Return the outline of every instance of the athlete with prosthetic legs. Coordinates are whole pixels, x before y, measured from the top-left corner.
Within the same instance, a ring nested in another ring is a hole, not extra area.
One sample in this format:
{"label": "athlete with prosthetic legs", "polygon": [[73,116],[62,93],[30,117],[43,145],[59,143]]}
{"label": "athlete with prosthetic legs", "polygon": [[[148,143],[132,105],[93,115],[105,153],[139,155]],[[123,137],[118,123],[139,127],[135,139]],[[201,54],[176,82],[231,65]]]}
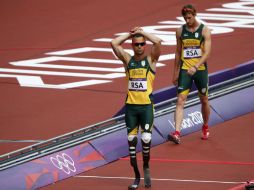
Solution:
{"label": "athlete with prosthetic legs", "polygon": [[[138,141],[138,136],[139,126],[141,129],[141,135],[142,151],[143,161],[144,183],[145,188],[151,187],[151,181],[149,164],[150,156],[150,151],[152,136],[152,132],[154,117],[153,94],[152,96],[153,88],[153,82],[155,78],[156,64],[160,55],[161,40],[157,37],[144,31],[139,27],[135,27],[127,34],[118,37],[112,40],[111,43],[112,48],[115,54],[123,63],[125,70],[128,86],[127,95],[125,105],[125,120],[127,128],[130,162],[135,174],[135,181],[127,188],[130,190],[138,189],[140,182],[140,174],[137,162],[136,153],[136,148]],[[123,49],[122,44],[127,40],[131,40],[131,45],[134,52],[133,56]],[[146,46],[146,39],[152,43],[151,52],[147,54],[145,50]]]}

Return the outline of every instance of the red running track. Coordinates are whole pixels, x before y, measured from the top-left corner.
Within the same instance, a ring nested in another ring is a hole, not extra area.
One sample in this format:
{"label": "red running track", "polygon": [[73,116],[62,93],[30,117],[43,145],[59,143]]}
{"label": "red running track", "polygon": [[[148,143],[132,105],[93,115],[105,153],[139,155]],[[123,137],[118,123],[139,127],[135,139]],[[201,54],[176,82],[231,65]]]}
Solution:
{"label": "red running track", "polygon": [[[85,47],[109,48],[108,42],[99,42],[94,39],[115,37],[116,33],[125,32],[134,26],[160,26],[159,22],[168,20],[176,21],[183,3],[190,3],[190,1],[181,2],[176,0],[147,1],[143,0],[137,1],[132,0],[120,3],[116,0],[103,1],[93,0],[77,0],[69,1],[65,0],[43,1],[22,0],[17,2],[5,1],[0,2],[1,21],[0,50],[0,69],[20,69],[47,71],[67,71],[63,69],[52,69],[16,66],[12,66],[9,62],[47,57],[45,53],[62,50]],[[122,107],[125,97],[125,78],[112,79],[111,83],[62,90],[54,89],[20,87],[16,78],[0,77],[0,140],[45,140],[89,125],[110,118]],[[231,129],[223,132],[227,124],[221,124],[212,129],[213,137],[205,144],[200,144],[197,133],[184,138],[184,144],[177,147],[168,143],[153,149],[153,159],[197,160],[251,162],[250,157],[252,153],[247,147],[252,145],[251,138],[246,138],[253,130],[249,121],[252,115],[252,114],[227,122]],[[243,181],[252,178],[249,171],[253,171],[253,166],[191,163],[172,163],[153,161],[152,166],[154,178],[192,179],[203,180],[224,180]],[[209,60],[209,73],[225,69],[230,69],[239,64],[253,59],[253,40],[253,28],[244,28],[239,26],[233,28],[234,32],[213,35],[212,47],[212,54]],[[86,173],[84,175],[93,175],[108,176],[110,171],[115,169],[114,176],[132,176],[126,160],[119,161]],[[171,86],[173,60],[160,61],[166,66],[158,68],[155,86],[155,90]],[[76,189],[93,189],[98,179],[85,179],[76,177],[47,188],[63,189],[62,186],[71,186]],[[191,0],[200,13],[210,13],[207,9],[212,8],[222,8],[223,4],[241,2],[236,0],[208,1]],[[78,77],[61,77],[53,75],[34,75],[41,77],[44,82],[52,84],[59,84],[69,82],[76,82],[85,79]],[[6,143],[0,142],[0,154],[21,148],[32,143]],[[129,181],[123,180],[103,180],[105,186],[117,189],[125,189]],[[84,58],[85,57],[115,59],[112,53],[91,53],[85,54],[76,54],[71,56]],[[84,66],[91,66],[117,68],[120,65],[95,63],[87,62]],[[162,46],[162,54],[174,53],[175,46]],[[79,73],[108,74],[104,72],[72,70],[66,70],[70,72]],[[171,185],[175,184],[177,189],[181,189],[181,185],[186,187],[184,182],[177,182],[167,181]],[[62,61],[53,64],[74,65],[83,65],[83,63],[77,63]],[[155,180],[153,189],[167,187],[164,183],[159,183]],[[241,13],[222,13],[247,16],[251,16],[247,11]],[[192,183],[201,186],[207,186],[207,183]],[[163,31],[174,32],[174,29],[167,28]],[[4,72],[0,70],[0,74],[14,74],[11,72]],[[233,184],[222,184],[230,188]],[[207,21],[220,23],[226,21],[214,21]],[[234,124],[239,121],[245,125]],[[223,14],[216,11],[212,13]],[[26,73],[25,76],[33,76]],[[168,163],[168,168],[164,165]],[[215,150],[219,151],[216,155]]]}

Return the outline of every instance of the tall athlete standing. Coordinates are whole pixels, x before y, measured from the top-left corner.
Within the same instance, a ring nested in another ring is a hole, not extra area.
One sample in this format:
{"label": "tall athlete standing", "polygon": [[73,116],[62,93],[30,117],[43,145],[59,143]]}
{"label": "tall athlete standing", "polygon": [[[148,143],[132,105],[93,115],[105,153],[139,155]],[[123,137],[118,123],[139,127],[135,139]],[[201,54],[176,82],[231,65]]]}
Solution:
{"label": "tall athlete standing", "polygon": [[[141,137],[142,149],[143,163],[144,181],[145,187],[151,187],[151,182],[149,165],[150,155],[150,150],[152,135],[152,130],[154,118],[153,95],[152,96],[153,88],[153,82],[155,78],[156,64],[160,55],[160,50],[161,40],[157,37],[144,31],[139,27],[135,27],[127,34],[118,37],[112,40],[111,43],[112,48],[116,56],[123,62],[128,82],[128,90],[126,100],[126,105],[125,120],[127,128],[130,160],[130,163],[134,170],[135,174],[135,179],[133,184],[128,187],[129,190],[136,189],[138,188],[140,181],[140,173],[138,167],[136,156],[136,148],[138,140],[137,137],[140,125],[141,129]],[[131,55],[123,49],[122,44],[129,39],[132,41],[132,48],[134,52],[134,56]],[[147,40],[153,43],[150,54],[146,54],[145,50],[146,44],[146,40]]]}
{"label": "tall athlete standing", "polygon": [[183,118],[183,111],[185,103],[193,82],[193,80],[198,90],[201,103],[201,111],[203,119],[202,134],[202,139],[204,140],[208,139],[209,135],[208,124],[210,113],[210,107],[208,99],[208,79],[207,60],[210,54],[211,50],[211,34],[209,29],[201,23],[197,21],[196,16],[196,10],[193,5],[185,5],[182,9],[182,15],[186,23],[176,31],[177,46],[176,50],[174,71],[173,78],[173,82],[177,87],[177,102],[175,114],[175,131],[173,134],[169,134],[168,139],[179,145],[180,141],[180,134],[181,126]]}

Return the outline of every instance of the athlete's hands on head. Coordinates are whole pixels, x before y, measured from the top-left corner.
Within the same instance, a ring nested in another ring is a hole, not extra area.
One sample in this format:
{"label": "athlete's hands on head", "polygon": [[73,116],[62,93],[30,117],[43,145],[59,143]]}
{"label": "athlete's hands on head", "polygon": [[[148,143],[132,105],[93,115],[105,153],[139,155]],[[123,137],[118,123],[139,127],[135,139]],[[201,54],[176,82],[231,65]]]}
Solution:
{"label": "athlete's hands on head", "polygon": [[138,33],[142,33],[143,31],[143,29],[141,27],[137,26],[138,27],[134,27],[134,28],[130,30],[130,34],[133,35],[137,34]]}

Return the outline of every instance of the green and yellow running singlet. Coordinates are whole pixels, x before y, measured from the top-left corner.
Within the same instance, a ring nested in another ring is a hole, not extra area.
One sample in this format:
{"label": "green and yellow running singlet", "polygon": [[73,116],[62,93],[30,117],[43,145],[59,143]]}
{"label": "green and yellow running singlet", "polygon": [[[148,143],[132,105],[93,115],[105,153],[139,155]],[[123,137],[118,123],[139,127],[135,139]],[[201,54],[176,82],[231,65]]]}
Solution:
{"label": "green and yellow running singlet", "polygon": [[126,101],[127,104],[141,104],[139,105],[149,104],[153,103],[153,98],[152,94],[153,88],[153,82],[155,78],[155,73],[151,70],[147,57],[140,61],[135,61],[133,56],[128,64],[126,74],[128,81],[128,89]]}
{"label": "green and yellow running singlet", "polygon": [[[194,66],[199,61],[202,56],[203,50],[203,46],[204,38],[202,34],[202,29],[203,31],[204,26],[202,23],[195,32],[190,32],[189,30],[188,32],[186,24],[184,25],[183,25],[181,37],[182,45],[182,52],[181,56],[182,66],[181,68],[186,70]],[[204,64],[203,64],[197,69],[200,70],[205,70],[206,65]]]}

